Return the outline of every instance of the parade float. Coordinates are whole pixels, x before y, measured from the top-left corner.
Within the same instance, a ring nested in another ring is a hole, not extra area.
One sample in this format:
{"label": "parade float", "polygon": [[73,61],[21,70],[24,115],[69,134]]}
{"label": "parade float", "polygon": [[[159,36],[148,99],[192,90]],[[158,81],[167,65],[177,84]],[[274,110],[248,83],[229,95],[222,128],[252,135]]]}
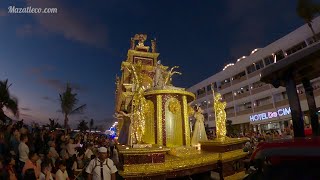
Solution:
{"label": "parade float", "polygon": [[195,143],[190,129],[189,116],[195,116],[198,121],[203,124],[203,116],[200,111],[195,112],[194,108],[189,105],[195,98],[195,94],[188,92],[183,88],[175,87],[172,83],[172,78],[174,74],[181,75],[181,73],[175,70],[177,66],[171,68],[164,66],[158,58],[159,54],[156,50],[156,40],[151,40],[151,49],[143,43],[147,40],[147,36],[142,34],[137,34],[131,40],[131,45],[128,51],[127,58],[121,65],[121,76],[116,78],[116,102],[115,109],[119,132],[117,150],[118,150],[120,165],[119,174],[125,179],[166,179],[189,176],[214,171],[225,177],[238,173],[243,170],[242,159],[246,157],[247,153],[243,152],[242,148],[247,139],[234,139],[226,136],[226,122],[225,103],[221,101],[221,94],[213,92],[217,136],[214,140],[198,139],[199,142]]}

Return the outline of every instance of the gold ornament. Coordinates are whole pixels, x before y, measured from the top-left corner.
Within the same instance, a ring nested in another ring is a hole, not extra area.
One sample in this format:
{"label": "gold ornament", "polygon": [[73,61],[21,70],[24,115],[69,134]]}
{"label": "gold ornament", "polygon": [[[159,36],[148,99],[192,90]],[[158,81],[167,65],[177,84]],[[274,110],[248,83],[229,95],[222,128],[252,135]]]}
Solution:
{"label": "gold ornament", "polygon": [[169,111],[175,114],[178,112],[180,105],[178,101],[170,101],[169,106]]}
{"label": "gold ornament", "polygon": [[142,63],[140,60],[138,63],[134,65],[130,64],[132,66],[126,67],[128,70],[133,76],[132,75],[133,81],[133,88],[132,109],[133,114],[132,123],[132,134],[131,134],[135,139],[136,143],[142,143],[142,138],[144,134],[145,130],[145,124],[147,113],[148,106],[145,98],[144,95],[145,88],[142,83],[143,83],[142,68]]}
{"label": "gold ornament", "polygon": [[189,104],[187,108],[188,108],[187,112],[188,110],[188,116],[193,116],[195,112],[194,109],[195,108],[192,108]]}

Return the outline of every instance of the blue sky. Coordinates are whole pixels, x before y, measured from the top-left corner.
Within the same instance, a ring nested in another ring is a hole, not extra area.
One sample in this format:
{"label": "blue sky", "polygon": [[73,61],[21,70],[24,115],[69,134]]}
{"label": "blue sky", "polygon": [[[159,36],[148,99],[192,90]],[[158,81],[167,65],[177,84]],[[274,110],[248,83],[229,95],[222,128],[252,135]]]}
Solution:
{"label": "blue sky", "polygon": [[[247,0],[194,1],[190,0],[182,1],[130,1],[112,0],[108,1],[96,0],[76,0],[2,0],[0,4],[0,80],[8,78],[11,84],[10,92],[19,99],[21,117],[27,122],[47,123],[49,118],[58,118],[62,124],[63,117],[59,109],[59,95],[64,89],[67,82],[71,83],[78,95],[79,105],[86,103],[88,107],[84,114],[71,117],[70,124],[77,124],[79,120],[93,118],[97,125],[109,126],[114,120],[112,116],[114,109],[114,81],[116,74],[120,74],[120,64],[126,57],[130,39],[135,33],[144,33],[148,35],[148,39],[157,38],[160,55],[163,64],[170,66],[179,65],[183,75],[174,79],[175,86],[188,87],[221,70],[225,64],[232,62],[244,55],[248,55],[253,49],[263,47],[290,32],[304,23],[295,13],[295,1],[289,0],[276,1],[272,0],[261,0],[257,1]],[[47,8],[53,7],[59,9],[57,14],[7,14],[8,6],[25,7],[29,6]]]}

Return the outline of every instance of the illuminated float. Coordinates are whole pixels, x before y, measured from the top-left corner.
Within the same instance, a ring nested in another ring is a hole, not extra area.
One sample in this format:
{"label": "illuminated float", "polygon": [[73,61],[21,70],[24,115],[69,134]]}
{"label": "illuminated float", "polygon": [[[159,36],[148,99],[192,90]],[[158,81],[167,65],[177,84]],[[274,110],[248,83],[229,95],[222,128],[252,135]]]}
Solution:
{"label": "illuminated float", "polygon": [[149,46],[143,45],[148,36],[141,34],[137,34],[131,40],[131,48],[128,50],[127,59],[121,63],[121,77],[116,77],[116,100],[115,109],[118,122],[119,135],[118,139],[119,143],[117,147],[121,166],[119,173],[123,178],[128,179],[158,178],[162,179],[186,176],[213,171],[218,171],[219,166],[223,166],[223,171],[219,174],[226,176],[234,174],[242,170],[235,165],[240,163],[240,160],[246,157],[247,153],[242,151],[242,146],[248,139],[234,139],[226,137],[226,132],[225,123],[226,119],[225,110],[225,102],[220,101],[221,95],[213,92],[215,100],[214,107],[216,114],[217,133],[218,137],[212,141],[200,141],[201,147],[197,147],[191,146],[191,135],[190,130],[189,117],[194,114],[194,109],[189,105],[195,98],[195,94],[188,92],[183,88],[175,87],[172,83],[172,76],[181,73],[176,71],[177,65],[171,68],[162,65],[158,59],[159,53],[156,52],[156,40],[151,40],[151,51]]}

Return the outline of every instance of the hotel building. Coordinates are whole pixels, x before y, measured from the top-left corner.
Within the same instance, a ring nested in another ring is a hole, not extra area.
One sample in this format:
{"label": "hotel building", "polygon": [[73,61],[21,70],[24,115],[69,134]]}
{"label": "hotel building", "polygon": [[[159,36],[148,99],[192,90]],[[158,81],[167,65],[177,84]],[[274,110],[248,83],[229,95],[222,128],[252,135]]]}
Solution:
{"label": "hotel building", "polygon": [[[226,110],[227,116],[227,120],[231,120],[233,125],[243,132],[248,132],[248,130],[260,131],[281,130],[292,125],[291,116],[291,112],[285,87],[274,88],[271,84],[266,84],[260,81],[260,74],[261,70],[278,61],[285,61],[287,57],[301,50],[320,42],[315,42],[310,29],[308,25],[304,25],[276,41],[263,48],[253,49],[250,55],[241,57],[234,62],[227,65],[219,72],[189,88],[188,91],[192,92],[196,95],[196,99],[191,105],[200,105],[204,110],[205,124],[209,129],[215,127],[212,99],[213,100],[212,91],[219,92],[227,103]],[[301,106],[304,116],[305,126],[310,124],[308,111],[308,107],[302,84],[299,84],[297,89]],[[311,81],[314,89],[314,94],[317,107],[320,108],[320,77]],[[320,38],[320,17],[316,17],[312,24],[319,40]]]}

